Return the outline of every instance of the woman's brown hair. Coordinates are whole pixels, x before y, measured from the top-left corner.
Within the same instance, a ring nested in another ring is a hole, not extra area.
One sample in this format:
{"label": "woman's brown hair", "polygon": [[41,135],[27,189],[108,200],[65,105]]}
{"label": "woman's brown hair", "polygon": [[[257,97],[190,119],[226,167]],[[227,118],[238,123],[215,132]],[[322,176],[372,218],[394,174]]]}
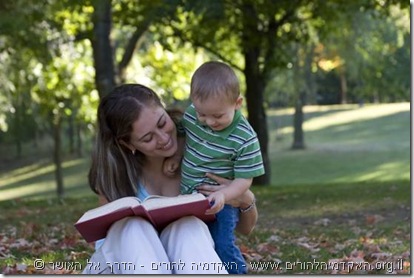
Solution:
{"label": "woman's brown hair", "polygon": [[145,161],[145,156],[137,150],[135,153],[119,142],[129,142],[133,123],[142,116],[141,113],[143,107],[154,106],[164,107],[158,95],[152,90],[142,85],[136,84],[125,84],[115,88],[107,95],[102,98],[98,107],[97,130],[95,145],[92,154],[92,162],[88,177],[91,189],[96,193],[104,196],[109,202],[122,197],[136,195],[138,183],[141,176],[142,166]]}

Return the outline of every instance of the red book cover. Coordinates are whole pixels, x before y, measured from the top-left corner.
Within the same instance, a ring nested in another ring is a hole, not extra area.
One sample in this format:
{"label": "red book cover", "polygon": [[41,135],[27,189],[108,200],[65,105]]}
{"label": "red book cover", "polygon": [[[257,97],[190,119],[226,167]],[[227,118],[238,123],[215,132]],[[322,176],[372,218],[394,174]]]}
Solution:
{"label": "red book cover", "polygon": [[215,219],[215,215],[206,215],[205,212],[210,206],[210,205],[207,199],[203,199],[196,202],[183,204],[174,205],[174,207],[168,207],[152,209],[148,211],[151,221],[156,228],[160,231],[166,227],[169,223],[173,222],[178,219],[185,216],[195,216],[204,221],[205,222],[211,221]]}
{"label": "red book cover", "polygon": [[135,214],[131,208],[123,208],[125,209],[118,210],[106,215],[102,215],[92,219],[81,222],[75,224],[76,229],[80,232],[87,242],[92,242],[105,237],[107,232],[112,224],[117,221],[121,219],[129,216],[133,216]]}
{"label": "red book cover", "polygon": [[149,220],[159,232],[170,223],[182,217],[192,215],[197,217],[206,222],[216,219],[214,215],[206,215],[205,212],[210,206],[206,197],[198,193],[199,194],[181,195],[174,197],[151,196],[142,201],[135,197],[124,197],[94,209],[88,211],[75,223],[75,227],[81,234],[87,242],[92,242],[104,238],[112,224],[117,221],[126,217],[133,216],[140,216]]}

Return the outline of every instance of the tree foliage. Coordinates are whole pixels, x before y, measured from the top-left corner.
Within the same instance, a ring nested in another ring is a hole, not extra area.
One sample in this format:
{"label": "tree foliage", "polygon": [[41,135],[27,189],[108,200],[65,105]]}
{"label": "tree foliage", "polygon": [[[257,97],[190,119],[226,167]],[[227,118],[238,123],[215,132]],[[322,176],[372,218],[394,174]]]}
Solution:
{"label": "tree foliage", "polygon": [[[83,50],[82,46],[76,45],[70,22],[71,14],[64,2],[56,1],[4,1],[0,7],[0,19],[1,42],[0,55],[4,61],[1,78],[5,80],[3,87],[6,96],[2,99],[10,104],[7,110],[2,111],[8,125],[13,133],[4,133],[17,145],[17,157],[22,153],[23,133],[31,132],[27,139],[36,139],[41,133],[46,134],[53,138],[54,146],[52,158],[55,163],[55,168],[58,196],[62,197],[64,193],[63,179],[61,166],[63,150],[62,132],[69,118],[76,114],[79,126],[87,121],[86,116],[79,107],[81,103],[90,107],[91,101],[85,102],[81,93],[85,93],[85,89],[92,89],[90,80],[88,75],[78,75],[86,72],[88,63],[79,50]],[[10,15],[14,15],[15,19],[11,20]],[[18,25],[9,23],[18,21]],[[5,124],[2,130],[6,130]]]}

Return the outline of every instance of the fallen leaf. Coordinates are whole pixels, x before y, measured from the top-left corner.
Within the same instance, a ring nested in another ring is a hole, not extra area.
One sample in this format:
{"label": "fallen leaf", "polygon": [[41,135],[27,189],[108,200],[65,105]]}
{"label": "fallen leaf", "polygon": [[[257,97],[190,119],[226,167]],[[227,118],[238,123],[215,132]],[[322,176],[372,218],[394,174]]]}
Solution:
{"label": "fallen leaf", "polygon": [[323,219],[318,220],[314,222],[314,225],[321,226],[328,226],[331,221],[331,220],[327,218],[323,218]]}
{"label": "fallen leaf", "polygon": [[377,223],[385,219],[384,218],[384,217],[380,215],[370,215],[366,216],[366,222],[368,225],[372,225]]}
{"label": "fallen leaf", "polygon": [[266,253],[275,254],[279,251],[278,247],[275,246],[271,244],[267,243],[262,243],[258,245],[257,250],[260,253]]}

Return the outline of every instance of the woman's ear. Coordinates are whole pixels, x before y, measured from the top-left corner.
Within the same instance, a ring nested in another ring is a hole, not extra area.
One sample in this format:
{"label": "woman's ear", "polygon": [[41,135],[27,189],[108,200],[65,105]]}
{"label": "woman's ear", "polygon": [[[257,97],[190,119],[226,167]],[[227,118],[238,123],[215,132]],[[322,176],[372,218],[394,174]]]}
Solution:
{"label": "woman's ear", "polygon": [[235,109],[237,110],[241,108],[243,103],[243,97],[241,96],[239,96],[236,101],[236,105]]}
{"label": "woman's ear", "polygon": [[119,144],[122,145],[131,150],[132,154],[135,154],[136,150],[136,148],[132,145],[131,144],[127,143],[123,140],[121,140],[123,139],[119,140]]}

